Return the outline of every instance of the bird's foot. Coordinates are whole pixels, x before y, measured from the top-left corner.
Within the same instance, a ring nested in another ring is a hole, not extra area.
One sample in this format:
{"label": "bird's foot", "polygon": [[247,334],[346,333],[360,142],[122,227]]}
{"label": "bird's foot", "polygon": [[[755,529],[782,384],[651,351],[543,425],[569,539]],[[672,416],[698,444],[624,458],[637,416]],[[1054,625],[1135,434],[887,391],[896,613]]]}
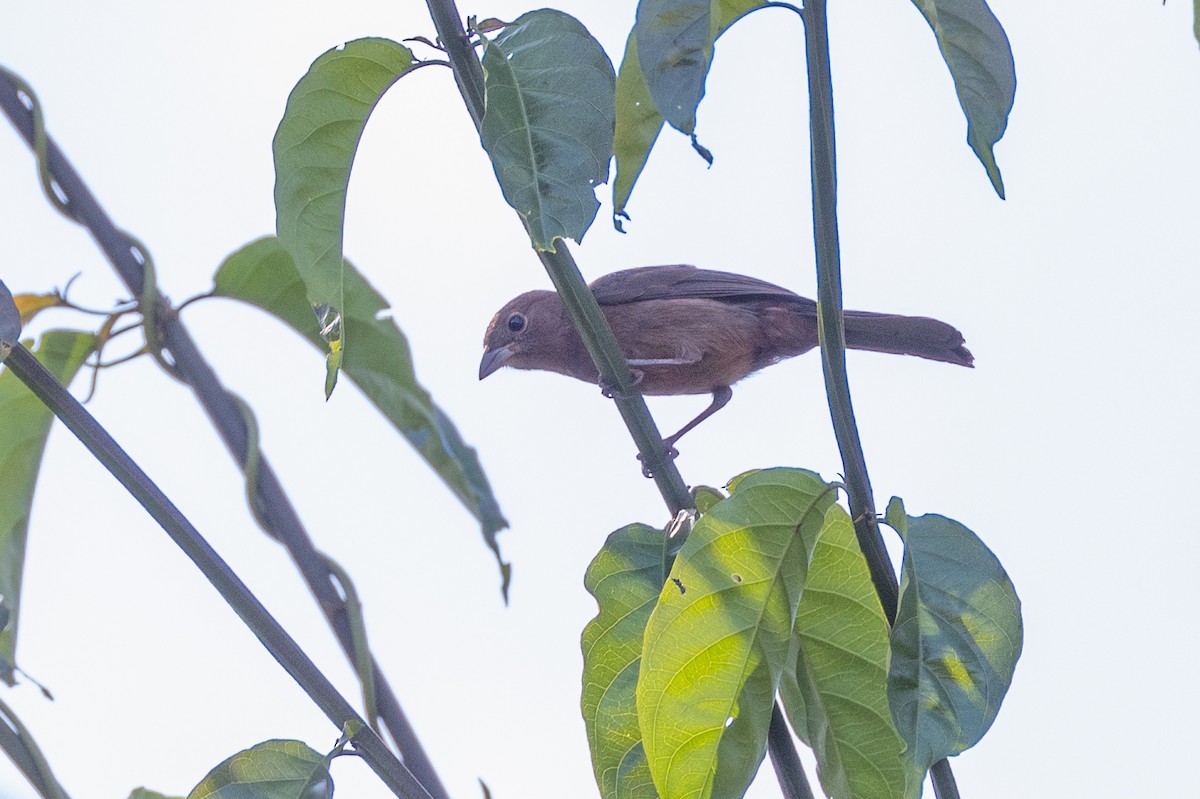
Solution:
{"label": "bird's foot", "polygon": [[[599,385],[602,395],[610,399],[627,399],[634,395],[621,391],[619,386],[611,385],[602,375],[599,380]],[[635,387],[641,383],[644,377],[644,373],[635,369],[631,370],[633,377],[630,387]]]}
{"label": "bird's foot", "polygon": [[[665,448],[665,460],[669,462],[674,460],[679,455],[679,451],[674,447],[672,439],[667,439],[662,442]],[[637,456],[638,461],[642,464],[642,472],[645,477],[651,479],[654,477],[654,473],[643,455],[640,452]]]}

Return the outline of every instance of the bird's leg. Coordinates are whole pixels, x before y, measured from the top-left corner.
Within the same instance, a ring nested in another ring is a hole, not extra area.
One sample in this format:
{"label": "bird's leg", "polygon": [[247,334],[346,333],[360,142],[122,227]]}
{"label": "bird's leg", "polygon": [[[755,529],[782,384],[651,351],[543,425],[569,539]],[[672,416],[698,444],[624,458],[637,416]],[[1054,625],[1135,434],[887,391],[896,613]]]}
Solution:
{"label": "bird's leg", "polygon": [[[679,453],[674,444],[685,434],[725,406],[730,400],[732,396],[732,389],[727,386],[720,386],[713,390],[713,399],[709,406],[702,412],[674,434],[663,440],[663,444],[666,449],[667,460],[672,460],[677,457]],[[653,477],[653,473],[645,463],[644,457],[639,453],[638,458],[643,464],[643,475],[649,478]]]}
{"label": "bird's leg", "polygon": [[672,457],[678,454],[673,445],[684,435],[725,406],[730,400],[732,396],[732,389],[727,386],[719,386],[712,391],[713,400],[707,408],[673,435],[665,439],[663,443],[674,453]]}

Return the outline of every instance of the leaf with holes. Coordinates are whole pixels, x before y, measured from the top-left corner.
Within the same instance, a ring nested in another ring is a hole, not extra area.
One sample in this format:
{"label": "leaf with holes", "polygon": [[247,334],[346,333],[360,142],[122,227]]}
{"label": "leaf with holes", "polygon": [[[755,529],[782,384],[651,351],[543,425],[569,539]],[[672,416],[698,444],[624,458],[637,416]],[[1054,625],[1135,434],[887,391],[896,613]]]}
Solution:
{"label": "leaf with holes", "polygon": [[329,320],[324,338],[333,372],[327,378],[327,395],[336,376],[337,353],[346,349],[346,339],[337,321],[343,309],[343,236],[347,189],[354,158],[366,121],[388,88],[417,65],[410,49],[388,39],[368,38],[352,41],[317,58],[291,92],[274,140],[276,226],[279,239],[289,252],[303,281],[309,305]]}
{"label": "leaf with holes", "polygon": [[584,660],[582,707],[596,779],[602,799],[658,799],[651,778],[639,729],[635,695],[646,624],[662,589],[666,572],[666,533],[637,523],[612,533],[585,573],[585,587],[597,601],[599,613],[586,627],[581,638]]}
{"label": "leaf with holes", "polygon": [[957,95],[968,122],[968,143],[984,166],[996,192],[1002,199],[1005,195],[1002,178],[992,148],[1004,134],[1014,101],[1016,84],[1015,69],[1011,48],[1004,30],[984,0],[912,0],[933,30],[943,57],[951,73]]}
{"label": "leaf with holes", "polygon": [[752,473],[731,483],[731,497],[717,503],[698,521],[678,555],[647,626],[637,693],[638,714],[647,760],[657,788],[663,796],[719,797],[742,796],[764,757],[776,686],[787,664],[797,608],[805,582],[811,555],[837,491],[811,472],[793,469],[769,469]]}
{"label": "leaf with holes", "polygon": [[784,708],[799,737],[812,747],[817,758],[818,775],[826,794],[834,799],[865,799],[869,797],[906,797],[919,788],[920,781],[906,787],[905,744],[893,726],[888,701],[889,628],[847,512],[838,504],[828,509],[826,524],[814,551],[795,624],[796,662],[785,673],[779,688]]}
{"label": "leaf with holes", "polygon": [[992,724],[1011,681],[1022,646],[1021,605],[1011,582],[997,559],[976,535],[958,522],[938,515],[908,516],[901,501],[894,497],[887,507],[886,520],[904,539],[905,549],[899,607],[892,635],[892,659],[889,675],[890,702],[896,727],[909,745],[915,766],[922,773],[941,758],[959,753],[977,743]]}
{"label": "leaf with holes", "polygon": [[235,754],[215,767],[188,795],[188,799],[330,799],[333,795],[333,783],[328,771],[326,757],[297,740],[269,740]]}
{"label": "leaf with holes", "polygon": [[[343,367],[351,380],[410,443],[480,523],[484,537],[499,562],[506,591],[512,567],[501,558],[496,534],[507,526],[474,450],[466,444],[448,416],[434,403],[426,389],[416,380],[407,339],[387,312],[387,301],[347,262],[345,282],[345,324],[357,345],[346,352]],[[315,318],[307,304],[304,283],[291,258],[277,238],[267,237],[253,242],[226,259],[215,276],[214,295],[245,301],[274,315],[322,351],[325,347]]]}
{"label": "leaf with holes", "polygon": [[[23,568],[30,513],[41,461],[54,414],[16,377],[7,369],[0,371],[0,475],[0,594],[10,614],[9,622],[0,633],[0,678],[12,686],[18,628]],[[67,330],[52,330],[43,334],[33,355],[64,385],[69,383],[95,347],[97,339],[90,333]]]}
{"label": "leaf with holes", "polygon": [[554,251],[554,242],[562,237],[580,241],[594,220],[599,205],[594,188],[607,182],[613,147],[615,74],[608,56],[583,25],[569,15],[549,8],[523,14],[493,39],[485,41],[483,63],[487,107],[481,125],[481,142],[489,155],[505,199],[524,218],[532,241],[537,250]]}

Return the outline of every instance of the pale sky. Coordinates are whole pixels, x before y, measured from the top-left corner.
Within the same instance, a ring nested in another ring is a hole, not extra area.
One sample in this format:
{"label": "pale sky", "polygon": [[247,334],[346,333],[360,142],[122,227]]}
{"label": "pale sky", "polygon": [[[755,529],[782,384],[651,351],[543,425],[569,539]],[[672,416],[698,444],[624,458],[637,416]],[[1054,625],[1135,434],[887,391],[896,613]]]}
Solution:
{"label": "pale sky", "polygon": [[[1019,87],[1007,134],[995,149],[1009,197],[998,201],[965,139],[965,122],[930,30],[909,1],[831,3],[845,301],[848,308],[937,316],[959,326],[976,358],[976,370],[864,352],[848,357],[854,401],[879,506],[899,494],[912,514],[945,513],[975,530],[1005,565],[1024,603],[1025,651],[997,722],[978,747],[952,760],[963,796],[1200,796],[1194,753],[1200,698],[1194,606],[1200,390],[1195,363],[1200,157],[1200,58],[1187,2],[991,2],[1014,48]],[[447,70],[423,69],[395,85],[369,123],[350,188],[346,253],[390,302],[413,347],[418,376],[479,453],[512,528],[500,537],[514,570],[510,607],[501,604],[495,565],[472,519],[347,381],[324,403],[322,361],[306,343],[258,312],[223,300],[196,303],[183,318],[223,381],[256,409],[266,452],[317,543],[349,570],[365,603],[371,645],[453,797],[479,796],[479,778],[499,797],[595,796],[579,705],[581,629],[596,611],[582,574],[608,533],[634,520],[661,526],[667,515],[614,408],[595,388],[554,375],[507,371],[477,382],[482,333],[493,313],[517,292],[550,285],[499,190]],[[18,663],[56,694],[49,703],[28,682],[5,692],[73,797],[124,797],[136,785],[182,795],[225,756],[267,738],[299,738],[325,751],[337,733],[160,530],[64,429],[53,431],[32,516]],[[351,38],[433,36],[423,3],[8,3],[0,60],[36,87],[51,132],[110,214],[154,252],[161,288],[176,302],[205,290],[224,256],[274,228],[270,142],[289,91],[318,54]],[[767,10],[742,21],[719,42],[697,133],[717,159],[707,170],[681,135],[664,134],[632,198],[627,236],[610,229],[610,194],[575,256],[589,280],[622,267],[677,262],[742,272],[814,295],[802,28],[794,14]],[[352,700],[358,693],[351,671],[282,548],[257,531],[244,504],[240,475],[190,393],[144,359],[104,373],[90,409],[165,490]],[[678,465],[688,483],[720,485],[745,469],[786,464],[839,474],[817,356],[808,354],[735,386],[732,404],[682,442]],[[23,141],[0,124],[0,276],[14,293],[49,291],[80,271],[73,298],[96,307],[124,297],[123,289],[84,232],[48,208]],[[635,5],[579,0],[557,6],[579,17],[618,62]],[[372,799],[389,795],[365,767],[343,757],[333,768],[340,795]],[[706,397],[651,399],[660,427],[672,431],[706,404]],[[6,759],[0,762],[0,797],[34,796]],[[510,20],[530,7],[505,1],[460,10]],[[92,322],[62,312],[37,320],[31,332]],[[749,796],[779,795],[768,764]]]}

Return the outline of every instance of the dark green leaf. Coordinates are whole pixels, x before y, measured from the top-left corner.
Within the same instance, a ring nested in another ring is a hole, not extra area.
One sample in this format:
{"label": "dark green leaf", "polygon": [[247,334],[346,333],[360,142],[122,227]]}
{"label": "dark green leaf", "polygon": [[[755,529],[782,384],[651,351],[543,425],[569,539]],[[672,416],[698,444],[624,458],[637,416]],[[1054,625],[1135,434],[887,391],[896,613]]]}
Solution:
{"label": "dark green leaf", "polygon": [[1021,606],[1014,587],[997,559],[976,535],[958,522],[938,515],[906,516],[902,502],[894,497],[887,508],[886,521],[904,537],[905,551],[900,601],[892,634],[892,660],[889,675],[889,693],[893,717],[900,734],[908,741],[915,765],[922,772],[939,759],[962,752],[980,740],[993,721],[1010,684],[1022,644]]}
{"label": "dark green leaf", "polygon": [[[278,237],[291,255],[305,286],[310,306],[329,306],[335,315],[343,310],[343,234],[347,187],[355,154],[367,119],[387,89],[414,67],[414,56],[408,48],[387,39],[370,38],[353,41],[319,56],[291,93],[272,145],[276,172],[275,195]],[[325,351],[334,353],[345,345],[339,328],[328,327]],[[335,374],[326,381],[330,391]]]}
{"label": "dark green leaf", "polygon": [[614,216],[624,216],[628,199],[662,127],[665,118],[672,126],[688,135],[694,135],[696,110],[703,96],[706,77],[712,62],[715,40],[742,16],[767,4],[766,0],[644,0],[639,5],[636,25],[628,38],[616,85],[616,135],[614,147],[617,163],[617,176],[613,188]]}
{"label": "dark green leaf", "polygon": [[[19,617],[21,584],[30,512],[39,468],[53,415],[8,369],[0,372],[0,476],[0,594],[11,614],[10,622],[0,633],[0,678],[12,686]],[[97,338],[90,333],[54,329],[43,334],[34,355],[62,384],[68,384],[96,345]]]}
{"label": "dark green leaf", "polygon": [[585,573],[585,587],[596,599],[600,613],[585,627],[582,638],[584,661],[582,705],[597,783],[602,799],[658,799],[642,747],[635,697],[646,624],[665,581],[666,536],[663,531],[635,524],[612,533]]}
{"label": "dark green leaf", "polygon": [[805,582],[810,556],[837,492],[813,473],[788,468],[758,471],[735,482],[730,497],[716,504],[697,522],[677,558],[647,626],[637,698],[639,720],[649,767],[659,792],[665,796],[740,797],[753,778],[764,755],[775,690],[787,663],[796,611]]}
{"label": "dark green leaf", "polygon": [[213,769],[188,795],[188,799],[330,799],[333,794],[333,783],[328,771],[325,757],[297,740],[269,740],[234,755]]}
{"label": "dark green leaf", "polygon": [[907,772],[902,761],[905,745],[893,726],[888,704],[887,681],[889,628],[848,514],[836,504],[827,511],[826,524],[814,551],[795,626],[797,653],[795,668],[786,671],[779,687],[783,705],[798,735],[815,750],[819,777],[826,794],[834,799],[865,799],[869,797],[905,797]]}
{"label": "dark green leaf", "polygon": [[1002,178],[994,157],[993,146],[1003,136],[1015,96],[1016,80],[1012,52],[1005,32],[984,0],[913,0],[934,31],[941,52],[950,70],[958,98],[968,121],[968,143],[984,166],[996,192],[1002,199],[1005,195]]}
{"label": "dark green leaf", "polygon": [[615,121],[613,68],[607,55],[585,27],[569,15],[549,8],[523,14],[493,40],[486,41],[482,63],[485,75],[486,111],[481,124],[481,142],[491,159],[505,199],[525,220],[532,242],[538,250],[553,251],[555,240],[566,237],[579,241],[594,220],[599,204],[595,196],[596,186],[607,182]]}
{"label": "dark green leaf", "polygon": [[[344,323],[357,345],[345,352],[343,365],[347,375],[416,449],[480,523],[486,542],[498,558],[506,590],[511,567],[501,559],[495,534],[507,526],[474,450],[465,444],[451,420],[433,402],[427,391],[417,382],[406,338],[391,318],[386,315],[387,303],[350,264],[346,263]],[[216,273],[214,294],[241,300],[273,314],[321,350],[325,348],[305,295],[304,285],[290,257],[276,238],[268,237],[253,242],[229,257]]]}

